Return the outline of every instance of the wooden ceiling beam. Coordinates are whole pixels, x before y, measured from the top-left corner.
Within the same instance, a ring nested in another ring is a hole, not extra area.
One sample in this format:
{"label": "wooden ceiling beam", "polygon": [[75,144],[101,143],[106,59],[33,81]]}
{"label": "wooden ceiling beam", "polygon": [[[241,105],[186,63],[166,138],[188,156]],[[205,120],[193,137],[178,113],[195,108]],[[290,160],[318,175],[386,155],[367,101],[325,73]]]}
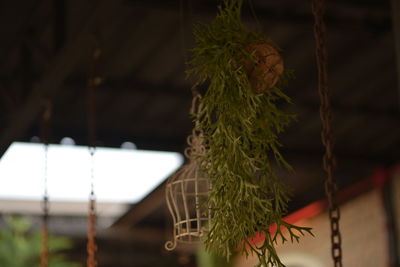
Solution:
{"label": "wooden ceiling beam", "polygon": [[62,84],[66,78],[75,68],[78,63],[86,56],[90,54],[90,49],[94,43],[93,33],[97,33],[96,23],[109,19],[113,21],[122,17],[118,15],[122,10],[127,8],[122,5],[122,1],[101,1],[95,10],[87,19],[83,26],[81,31],[73,41],[67,44],[56,57],[48,70],[42,77],[44,77],[34,87],[31,93],[28,97],[25,104],[14,115],[0,136],[0,157],[6,150],[11,142],[21,137],[29,127],[36,119],[41,110],[43,99],[52,99],[56,97],[59,92],[63,87]]}
{"label": "wooden ceiling beam", "polygon": [[[336,2],[331,4],[326,16],[327,23],[331,29],[350,30],[365,28],[390,28],[390,17],[387,6],[376,4],[367,4],[359,2],[342,1],[344,2]],[[257,17],[262,21],[275,22],[302,25],[312,25],[314,22],[311,12],[311,6],[308,2],[300,1],[296,2],[290,1],[254,1],[254,5]],[[174,0],[126,0],[125,3],[131,6],[136,6],[140,8],[159,9],[164,9],[179,12],[180,8],[179,2]],[[217,5],[215,1],[210,0],[208,1],[190,1],[190,8],[194,16],[208,17],[216,15],[217,9]],[[245,4],[243,11],[243,15],[244,19],[255,20],[250,8]]]}
{"label": "wooden ceiling beam", "polygon": [[395,42],[395,50],[397,66],[397,86],[398,92],[399,106],[400,108],[400,0],[391,0],[392,6],[392,16],[393,30]]}
{"label": "wooden ceiling beam", "polygon": [[[166,239],[166,234],[164,230],[162,224],[158,227],[152,227],[154,228],[146,227],[137,227],[131,228],[125,227],[114,227],[105,229],[100,227],[97,228],[97,235],[96,237],[99,242],[116,243],[123,243],[126,245],[145,244],[149,246],[159,245],[164,243]],[[83,223],[80,221],[77,222],[80,231],[73,230],[74,226],[71,222],[71,219],[67,220],[63,227],[58,227],[58,229],[54,229],[53,225],[50,226],[51,234],[64,236],[72,238],[76,240],[85,240],[87,237],[87,219],[85,216]],[[58,219],[58,221],[63,220],[56,217],[58,216],[52,216],[52,220]],[[102,219],[101,215],[98,219]],[[69,224],[69,227],[64,227]]]}
{"label": "wooden ceiling beam", "polygon": [[[182,101],[187,101],[190,103],[192,95],[189,87],[179,87],[171,85],[156,85],[138,81],[130,77],[124,77],[126,78],[110,79],[105,79],[104,83],[98,88],[98,95],[105,94],[119,94],[124,95],[128,98],[137,99],[139,94],[141,95],[148,94],[154,96],[171,96],[182,99]],[[337,113],[346,114],[350,116],[364,116],[378,118],[384,117],[390,120],[398,120],[399,112],[398,110],[388,107],[378,108],[361,105],[347,105],[343,104],[338,101],[332,102],[332,107]],[[314,112],[318,112],[320,104],[309,101],[296,100],[296,104],[292,107],[301,110],[305,110]],[[66,86],[72,90],[81,91],[85,83],[84,77],[79,78],[68,79]],[[362,60],[355,60],[351,66],[365,66]],[[339,74],[334,73],[334,76],[345,76],[341,69]],[[308,88],[305,83],[304,88]]]}
{"label": "wooden ceiling beam", "polygon": [[[140,202],[130,208],[127,213],[126,213],[115,222],[111,229],[115,228],[116,229],[122,228],[123,229],[130,228],[134,229],[134,227],[148,216],[154,212],[160,207],[164,205],[166,211],[165,200],[165,182],[164,182]],[[281,153],[286,156],[288,161],[295,166],[299,165],[299,168],[294,168],[300,173],[305,173],[310,169],[314,169],[313,174],[302,179],[295,179],[292,181],[302,181],[304,184],[304,179],[308,179],[312,176],[315,176],[316,172],[321,172],[320,166],[321,158],[323,154],[323,150],[307,150],[284,148]],[[360,170],[368,172],[369,168],[364,166],[374,166],[377,161],[364,155],[354,155],[346,153],[341,153],[340,151],[336,153],[338,160],[342,166],[338,175],[340,184],[347,185],[349,181],[349,177],[345,176],[351,173],[357,173],[358,175],[352,176],[353,181],[357,181],[365,176],[360,176]],[[315,199],[322,197],[318,194],[322,192],[322,186],[321,188],[321,192],[316,192]],[[318,167],[313,166],[310,168],[310,164],[315,164],[316,162]],[[305,198],[309,201],[309,197]]]}
{"label": "wooden ceiling beam", "polygon": [[114,223],[112,227],[117,229],[121,227],[128,227],[132,228],[141,221],[162,205],[165,204],[165,187],[166,183],[165,182],[159,186],[149,194],[141,201],[133,206],[128,212],[121,217]]}
{"label": "wooden ceiling beam", "polygon": [[[177,97],[189,102],[191,98],[191,91],[187,88],[182,88],[171,86],[160,86],[148,84],[140,82],[136,82],[130,79],[120,79],[117,81],[106,81],[103,87],[99,89],[99,94],[110,92],[124,94],[128,97],[135,98],[135,94],[141,93],[164,96],[165,95]],[[383,108],[376,108],[367,106],[353,105],[343,105],[337,101],[332,104],[332,108],[336,111],[351,116],[365,116],[377,118],[385,117],[386,119],[398,120],[399,112],[389,107]],[[318,103],[299,101],[292,107],[301,110],[309,110],[318,112],[319,108]]]}
{"label": "wooden ceiling beam", "polygon": [[[7,25],[6,27],[10,28],[12,27],[17,28],[15,33],[11,34],[7,34],[2,40],[2,49],[0,57],[0,63],[3,64],[7,63],[9,57],[15,49],[17,49],[27,36],[28,31],[38,25],[42,26],[47,23],[49,17],[45,16],[38,16],[48,3],[48,1],[44,0],[39,1],[20,1],[19,5],[11,2],[9,4],[5,4],[7,8],[1,9],[2,13],[9,13],[7,14],[1,14],[2,19],[7,19],[9,15],[15,13],[13,18],[17,21],[0,21],[3,25]],[[28,15],[25,13],[21,16],[21,8],[20,5],[25,5],[30,3]],[[19,16],[15,16],[16,10],[9,10],[14,7],[19,9]],[[17,23],[21,21],[20,16],[23,17],[22,23]]]}
{"label": "wooden ceiling beam", "polygon": [[[170,151],[182,152],[186,146],[186,135],[164,137],[153,135],[136,134],[128,131],[100,131],[98,137],[99,145],[109,147],[119,147],[123,142],[128,141],[135,143],[139,149]],[[338,158],[345,160],[351,160],[356,159],[365,160],[365,163],[371,164],[393,162],[397,159],[395,156],[387,153],[378,154],[372,153],[366,149],[361,151],[350,151],[346,148],[342,148],[336,152]],[[80,129],[76,126],[72,125],[68,127],[55,125],[53,133],[53,140],[57,142],[66,136],[73,138],[78,145],[86,145],[86,131]],[[289,154],[295,160],[297,157],[314,156],[322,155],[323,152],[320,147],[306,147],[307,143],[302,144],[301,142],[296,141],[296,144],[288,145],[283,148],[284,152]],[[296,135],[291,136],[292,132],[286,132],[288,136],[284,136],[285,143],[286,145],[288,139],[294,139],[299,137]],[[190,134],[190,127],[188,127],[187,133]],[[312,112],[317,112],[313,110]]]}

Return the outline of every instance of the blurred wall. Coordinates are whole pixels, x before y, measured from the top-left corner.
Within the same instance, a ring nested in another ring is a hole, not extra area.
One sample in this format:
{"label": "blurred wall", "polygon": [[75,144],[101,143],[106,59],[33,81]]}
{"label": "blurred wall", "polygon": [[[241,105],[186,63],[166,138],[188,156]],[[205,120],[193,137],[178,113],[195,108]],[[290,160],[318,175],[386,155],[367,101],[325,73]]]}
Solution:
{"label": "blurred wall", "polygon": [[[372,267],[389,266],[388,237],[387,232],[385,212],[383,204],[381,189],[376,188],[352,199],[341,206],[341,216],[340,227],[342,235],[343,262],[344,266],[359,267]],[[312,227],[315,237],[309,236],[302,237],[299,243],[279,245],[277,247],[278,252],[284,264],[288,267],[325,267],[332,266],[331,252],[330,247],[330,227],[327,212],[323,212],[311,218],[297,222],[296,224],[305,226]],[[243,267],[254,266],[258,260],[254,257],[245,258],[240,256],[236,261],[235,267]],[[394,194],[397,204],[397,222],[400,222],[400,194],[396,193]],[[400,171],[392,184],[399,193],[400,193]]]}

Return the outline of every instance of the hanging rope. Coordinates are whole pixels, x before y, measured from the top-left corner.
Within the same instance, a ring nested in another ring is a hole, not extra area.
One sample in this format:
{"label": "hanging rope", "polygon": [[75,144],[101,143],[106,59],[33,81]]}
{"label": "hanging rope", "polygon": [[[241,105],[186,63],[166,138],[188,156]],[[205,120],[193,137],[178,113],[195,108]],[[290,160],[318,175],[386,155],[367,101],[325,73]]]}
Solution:
{"label": "hanging rope", "polygon": [[49,208],[48,181],[48,147],[50,135],[50,123],[52,111],[51,102],[46,101],[44,105],[44,113],[43,111],[41,130],[42,141],[44,145],[44,188],[42,204],[42,216],[41,239],[41,252],[40,256],[41,260],[40,267],[48,267],[49,250],[48,239],[48,230]]}
{"label": "hanging rope", "polygon": [[89,199],[88,230],[87,239],[87,267],[96,267],[97,265],[96,252],[97,254],[96,233],[96,198],[94,188],[94,161],[96,133],[96,122],[95,118],[96,104],[96,90],[97,86],[101,83],[101,78],[96,76],[96,66],[100,56],[101,52],[96,42],[96,45],[92,52],[91,59],[91,65],[89,71],[87,87],[88,113],[88,136],[89,150],[91,158],[91,177],[90,185],[91,187]]}
{"label": "hanging rope", "polygon": [[334,263],[334,267],[342,267],[341,233],[339,227],[340,211],[335,199],[337,188],[334,178],[334,172],[336,164],[336,160],[333,151],[333,140],[331,124],[332,117],[331,113],[330,94],[328,87],[327,64],[326,30],[326,27],[323,18],[325,10],[325,0],[312,0],[312,9],[315,20],[314,33],[316,44],[316,53],[318,73],[318,86],[321,105],[320,106],[320,115],[322,123],[322,130],[321,134],[322,142],[325,148],[325,153],[323,157],[323,167],[327,174],[327,177],[325,181],[325,192],[328,199],[330,224],[331,228],[332,256]]}

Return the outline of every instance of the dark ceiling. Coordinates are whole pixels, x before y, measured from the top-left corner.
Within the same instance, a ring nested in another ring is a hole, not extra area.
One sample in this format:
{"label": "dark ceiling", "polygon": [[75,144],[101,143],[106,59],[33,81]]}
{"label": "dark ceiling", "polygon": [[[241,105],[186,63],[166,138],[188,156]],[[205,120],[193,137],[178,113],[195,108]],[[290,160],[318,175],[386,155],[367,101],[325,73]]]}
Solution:
{"label": "dark ceiling", "polygon": [[[211,20],[215,14],[217,1],[197,0],[115,0],[111,1],[77,0],[20,0],[0,2],[0,121],[2,128],[0,135],[0,149],[3,154],[11,142],[17,140],[26,141],[39,134],[39,123],[44,101],[49,98],[53,104],[52,139],[55,143],[65,136],[73,137],[79,145],[87,145],[87,121],[86,78],[90,63],[90,50],[95,36],[102,50],[102,56],[98,66],[99,75],[105,80],[97,90],[97,143],[102,146],[119,147],[123,141],[133,141],[139,149],[183,151],[186,137],[190,132],[192,125],[188,113],[191,100],[191,80],[185,79],[185,61],[190,55],[189,49],[193,46],[192,22]],[[399,93],[397,81],[395,45],[390,2],[378,0],[331,0],[328,6],[327,16],[329,57],[329,85],[331,89],[338,164],[337,178],[341,188],[367,176],[378,166],[390,166],[400,159]],[[314,53],[313,20],[309,1],[271,1],[253,0],[259,25],[246,4],[243,17],[250,27],[259,28],[281,48],[286,68],[294,70],[295,77],[284,90],[293,99],[294,105],[280,108],[299,114],[298,122],[292,124],[282,136],[283,153],[296,170],[295,174],[282,173],[282,178],[294,188],[294,200],[291,204],[292,210],[322,197],[322,181],[321,158],[323,151],[320,139],[319,101],[316,85],[317,72]],[[129,226],[130,232],[135,224],[163,230],[167,219],[161,187],[146,199],[132,208],[131,212],[120,220],[119,225]],[[148,257],[160,252],[162,244],[162,240],[152,243]],[[104,264],[100,266],[154,266],[144,259],[142,264]]]}

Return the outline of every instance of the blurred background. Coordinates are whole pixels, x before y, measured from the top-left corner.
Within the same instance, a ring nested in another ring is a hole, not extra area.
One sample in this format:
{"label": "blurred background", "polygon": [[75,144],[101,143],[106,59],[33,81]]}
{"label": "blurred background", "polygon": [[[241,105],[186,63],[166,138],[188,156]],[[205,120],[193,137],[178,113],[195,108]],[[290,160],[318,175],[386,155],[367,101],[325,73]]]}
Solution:
{"label": "blurred background", "polygon": [[[171,253],[164,250],[164,244],[172,236],[172,222],[165,203],[165,181],[184,161],[182,154],[193,125],[189,114],[192,80],[185,78],[186,62],[193,46],[192,23],[210,21],[216,14],[218,1],[204,0],[85,0],[18,0],[0,2],[0,174],[0,194],[1,230],[8,232],[35,232],[41,225],[42,209],[44,150],[40,143],[41,121],[44,103],[52,102],[48,180],[50,200],[50,233],[68,238],[67,244],[59,247],[68,261],[84,264],[86,255],[87,199],[90,189],[90,162],[88,150],[87,93],[87,78],[91,65],[91,50],[94,37],[102,54],[96,65],[97,75],[103,79],[96,92],[96,127],[99,164],[95,165],[95,188],[98,194],[98,225],[99,267],[191,266],[224,266],[221,262],[195,248],[181,247]],[[398,233],[400,229],[400,180],[398,164],[400,159],[399,81],[400,77],[400,4],[398,0],[330,0],[325,20],[328,27],[329,85],[332,92],[333,126],[338,167],[336,173],[342,210],[342,232],[345,266],[399,266]],[[292,174],[278,169],[279,177],[294,190],[287,219],[314,228],[315,238],[306,237],[298,244],[280,246],[279,251],[288,267],[317,267],[330,266],[330,237],[323,183],[325,177],[322,167],[323,148],[320,139],[319,105],[311,1],[271,1],[253,0],[256,19],[246,0],[242,17],[250,28],[259,29],[280,47],[286,68],[294,71],[295,76],[284,90],[293,100],[294,105],[282,105],[281,109],[299,114],[298,121],[292,124],[281,137],[283,154],[296,171]],[[238,256],[227,266],[254,266],[254,260]],[[11,242],[0,235],[0,247]],[[68,149],[73,151],[67,157],[58,156]],[[18,154],[13,148],[21,148]]]}

